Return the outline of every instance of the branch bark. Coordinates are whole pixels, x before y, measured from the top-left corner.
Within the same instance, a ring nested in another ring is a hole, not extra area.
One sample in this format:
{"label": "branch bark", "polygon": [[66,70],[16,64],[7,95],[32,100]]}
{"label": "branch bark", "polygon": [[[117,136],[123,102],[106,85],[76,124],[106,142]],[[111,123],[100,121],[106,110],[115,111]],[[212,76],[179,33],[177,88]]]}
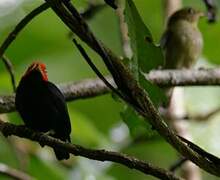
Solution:
{"label": "branch bark", "polygon": [[10,123],[4,122],[0,120],[0,130],[5,136],[14,135],[34,141],[38,142],[38,143],[46,145],[53,148],[58,148],[67,151],[72,154],[76,156],[80,156],[88,158],[93,160],[104,161],[111,161],[125,166],[132,169],[135,169],[145,174],[154,176],[161,179],[173,180],[177,180],[182,179],[177,177],[172,173],[168,171],[161,168],[159,168],[143,161],[127,155],[122,153],[104,150],[94,150],[85,148],[81,146],[69,143],[64,142],[60,140],[46,135],[42,133],[36,132],[24,126],[20,126],[14,125]]}
{"label": "branch bark", "polygon": [[[215,86],[220,86],[220,68],[215,69],[210,69],[188,70],[154,70],[144,76],[147,78],[147,79],[161,87],[178,86],[198,86],[202,85]],[[109,88],[98,78],[94,78],[92,79],[88,79],[76,82],[65,83],[58,85],[65,97],[67,102],[71,101],[90,98],[106,94],[111,92]],[[6,113],[15,111],[14,100],[14,95],[6,95],[4,96],[0,96],[0,113]],[[111,76],[106,76],[107,81],[116,87],[114,81]]]}

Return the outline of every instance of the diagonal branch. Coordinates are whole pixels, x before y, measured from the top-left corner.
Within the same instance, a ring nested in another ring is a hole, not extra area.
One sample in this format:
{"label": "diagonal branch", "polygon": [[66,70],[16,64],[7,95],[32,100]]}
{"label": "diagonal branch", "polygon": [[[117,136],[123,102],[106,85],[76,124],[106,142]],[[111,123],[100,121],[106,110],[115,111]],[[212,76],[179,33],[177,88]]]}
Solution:
{"label": "diagonal branch", "polygon": [[24,138],[32,140],[51,147],[54,148],[58,148],[67,151],[72,154],[76,156],[80,156],[88,158],[93,160],[104,161],[111,161],[129,167],[127,168],[135,169],[147,175],[151,175],[160,178],[158,179],[176,180],[180,179],[170,172],[160,168],[154,166],[149,163],[146,163],[146,162],[127,155],[122,153],[104,150],[94,150],[85,148],[81,146],[69,143],[64,142],[54,138],[46,135],[42,133],[36,132],[24,126],[19,126],[4,122],[0,120],[0,130],[5,136],[14,135]]}
{"label": "diagonal branch", "polygon": [[45,3],[41,5],[32,11],[19,22],[14,29],[8,36],[3,43],[0,48],[0,58],[2,57],[9,46],[15,39],[20,32],[34,17],[38,15],[50,7],[49,6],[47,3]]}
{"label": "diagonal branch", "polygon": [[98,69],[87,54],[81,45],[79,44],[78,43],[75,38],[74,40],[73,38],[73,41],[75,45],[80,52],[82,56],[83,56],[85,60],[91,68],[96,74],[104,83],[104,84],[116,94],[123,99],[123,95],[114,87],[109,83]]}
{"label": "diagonal branch", "polygon": [[99,41],[96,38],[91,31],[86,23],[82,18],[70,1],[63,0],[46,0],[54,11],[65,24],[94,50],[99,54],[103,61],[106,65],[119,89],[122,92],[133,100],[133,107],[139,114],[143,116],[145,121],[150,123],[159,134],[181,154],[187,158],[192,161],[200,167],[208,172],[217,176],[220,176],[220,165],[215,164],[196,152],[188,146],[182,142],[182,140],[171,130],[169,128],[163,120],[156,108],[154,106],[151,100],[145,91],[138,84],[129,71],[126,67],[117,56],[116,56],[107,48]]}

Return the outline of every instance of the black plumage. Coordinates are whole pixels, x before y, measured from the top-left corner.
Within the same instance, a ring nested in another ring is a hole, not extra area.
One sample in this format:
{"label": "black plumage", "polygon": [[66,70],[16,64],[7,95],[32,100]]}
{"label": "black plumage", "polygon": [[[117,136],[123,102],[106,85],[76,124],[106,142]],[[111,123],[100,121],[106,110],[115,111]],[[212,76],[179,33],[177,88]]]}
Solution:
{"label": "black plumage", "polygon": [[[52,83],[47,80],[47,75],[45,69],[45,65],[40,63],[33,63],[28,69],[25,74],[22,78],[17,88],[16,93],[15,103],[16,107],[24,122],[26,126],[34,130],[42,132],[54,132],[50,135],[61,140],[64,141],[70,142],[70,138],[71,128],[70,120],[64,96],[58,88]],[[69,153],[62,151],[58,149],[54,149],[54,151],[58,160],[69,159]]]}

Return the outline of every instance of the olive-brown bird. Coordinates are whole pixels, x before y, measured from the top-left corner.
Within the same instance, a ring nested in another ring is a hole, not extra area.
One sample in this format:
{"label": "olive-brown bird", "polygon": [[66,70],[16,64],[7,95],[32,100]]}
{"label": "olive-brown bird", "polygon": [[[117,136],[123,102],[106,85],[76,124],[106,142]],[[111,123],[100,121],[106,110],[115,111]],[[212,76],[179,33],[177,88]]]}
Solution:
{"label": "olive-brown bird", "polygon": [[[71,128],[70,120],[64,96],[58,88],[52,83],[48,81],[48,79],[45,65],[39,62],[35,62],[29,67],[21,79],[16,91],[15,105],[24,122],[26,126],[34,130],[42,132],[50,132],[50,135],[63,141],[70,142],[70,138]],[[53,149],[58,160],[69,159],[69,153],[56,148]]]}
{"label": "olive-brown bird", "polygon": [[[205,14],[190,7],[186,7],[179,10],[170,16],[168,20],[166,29],[161,39],[161,46],[163,50],[165,59],[164,69],[176,69],[191,68],[196,62],[201,54],[203,46],[203,39],[200,31],[198,27],[198,22],[200,18]],[[165,92],[168,97],[168,104],[170,104],[173,90],[173,88],[165,88]]]}
{"label": "olive-brown bird", "polygon": [[168,19],[167,28],[161,39],[161,46],[164,50],[165,60],[165,64],[164,69],[172,69],[191,68],[196,62],[201,54],[203,46],[203,39],[200,31],[198,27],[198,22],[200,18],[205,14],[190,7],[186,7],[176,12]]}

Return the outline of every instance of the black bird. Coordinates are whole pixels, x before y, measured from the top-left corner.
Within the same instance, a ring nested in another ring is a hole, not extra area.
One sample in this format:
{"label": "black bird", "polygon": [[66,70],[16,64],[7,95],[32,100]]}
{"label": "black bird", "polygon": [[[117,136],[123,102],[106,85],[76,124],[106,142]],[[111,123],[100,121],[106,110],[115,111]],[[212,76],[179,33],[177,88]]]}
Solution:
{"label": "black bird", "polygon": [[[51,136],[59,139],[66,142],[70,142],[71,126],[66,103],[63,95],[59,89],[52,83],[48,81],[48,79],[45,65],[39,62],[35,62],[29,67],[21,79],[16,91],[15,103],[16,107],[24,122],[26,126],[34,130],[42,132],[49,132]],[[69,153],[61,150],[57,148],[54,148],[55,155],[58,160],[69,159]]]}

